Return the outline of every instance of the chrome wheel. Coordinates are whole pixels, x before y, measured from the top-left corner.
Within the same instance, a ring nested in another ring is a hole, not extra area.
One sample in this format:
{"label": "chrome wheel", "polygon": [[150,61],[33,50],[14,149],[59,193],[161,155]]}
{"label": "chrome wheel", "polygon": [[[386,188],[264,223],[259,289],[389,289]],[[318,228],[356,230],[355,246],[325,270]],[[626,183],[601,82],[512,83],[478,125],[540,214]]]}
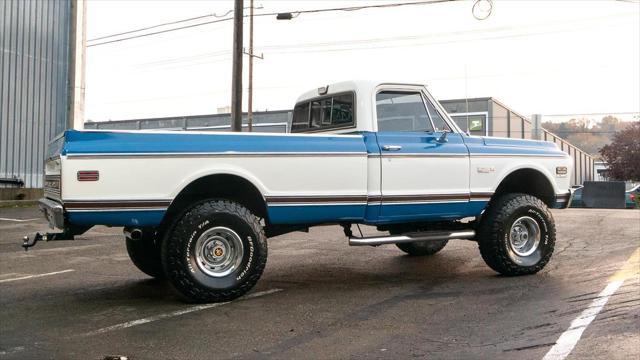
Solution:
{"label": "chrome wheel", "polygon": [[537,249],[539,245],[541,236],[540,235],[540,228],[537,222],[532,218],[528,216],[524,216],[517,219],[510,228],[509,244],[513,252],[520,257],[525,257],[534,253]]}
{"label": "chrome wheel", "polygon": [[241,265],[243,254],[243,244],[238,234],[232,230],[226,227],[215,227],[206,231],[198,238],[195,248],[195,252],[197,265],[201,271],[210,276],[215,277],[223,277],[231,273]]}

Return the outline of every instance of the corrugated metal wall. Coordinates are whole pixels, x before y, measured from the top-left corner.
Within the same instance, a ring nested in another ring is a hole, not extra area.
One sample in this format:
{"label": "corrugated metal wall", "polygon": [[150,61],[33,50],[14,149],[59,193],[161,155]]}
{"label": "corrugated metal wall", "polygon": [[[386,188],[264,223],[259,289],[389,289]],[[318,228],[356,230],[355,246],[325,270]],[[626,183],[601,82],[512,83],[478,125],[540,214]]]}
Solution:
{"label": "corrugated metal wall", "polygon": [[42,177],[45,146],[51,139],[66,128],[68,92],[67,88],[69,52],[70,0],[0,0],[0,45],[2,50],[0,64],[0,178],[20,178],[28,189],[42,187]]}
{"label": "corrugated metal wall", "polygon": [[[548,141],[556,143],[558,147],[572,157],[574,164],[574,170],[570,185],[580,185],[584,182],[593,180],[593,160],[592,156],[578,148],[564,139],[550,132],[545,129],[541,129],[540,140]],[[514,112],[494,99],[490,100],[494,109],[505,109],[509,112],[508,116],[509,126],[507,137],[516,138],[535,139],[532,122],[525,117]],[[493,117],[493,123],[505,121],[498,117]],[[497,136],[505,136],[503,135],[494,135]]]}

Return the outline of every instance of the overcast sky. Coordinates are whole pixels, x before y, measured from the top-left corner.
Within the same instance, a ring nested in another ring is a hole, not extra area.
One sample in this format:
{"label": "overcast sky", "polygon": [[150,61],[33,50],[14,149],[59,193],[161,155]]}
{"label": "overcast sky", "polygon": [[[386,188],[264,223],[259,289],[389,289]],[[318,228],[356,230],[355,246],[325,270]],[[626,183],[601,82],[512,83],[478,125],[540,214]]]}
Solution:
{"label": "overcast sky", "polygon": [[[521,114],[570,114],[640,112],[640,3],[625,1],[494,1],[493,12],[487,20],[479,21],[472,16],[473,2],[460,1],[452,3],[301,15],[289,21],[277,21],[274,16],[257,17],[255,21],[255,53],[264,53],[264,60],[255,59],[254,110],[291,109],[299,93],[334,82],[352,79],[377,79],[426,83],[436,98],[495,97]],[[230,103],[232,20],[158,35],[87,48],[86,118],[96,121],[213,113]],[[87,34],[89,39],[175,20],[214,13],[222,15],[233,8],[233,1],[102,1],[88,2]],[[265,13],[407,1],[255,1],[256,13]],[[248,24],[245,20],[245,43],[248,47]],[[184,25],[215,19],[210,17]],[[246,89],[247,60],[245,56],[245,82]]]}

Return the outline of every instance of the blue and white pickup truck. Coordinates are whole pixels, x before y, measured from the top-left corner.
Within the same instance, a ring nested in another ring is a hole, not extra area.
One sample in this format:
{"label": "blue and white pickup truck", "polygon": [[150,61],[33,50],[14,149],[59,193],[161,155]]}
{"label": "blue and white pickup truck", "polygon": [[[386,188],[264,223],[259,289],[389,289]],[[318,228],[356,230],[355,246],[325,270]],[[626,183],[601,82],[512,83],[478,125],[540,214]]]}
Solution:
{"label": "blue and white pickup truck", "polygon": [[[267,238],[324,224],[342,224],[350,245],[372,245],[393,244],[412,256],[434,255],[451,239],[475,240],[487,265],[504,275],[534,274],[547,265],[555,245],[555,224],[549,208],[565,208],[570,202],[571,159],[551,142],[471,136],[462,132],[423,85],[354,81],[326,86],[301,95],[295,106],[289,134],[134,131],[67,131],[49,145],[45,178],[45,196],[39,203],[51,226],[63,231],[25,237],[25,248],[40,240],[70,239],[95,225],[123,227],[128,252],[135,266],[152,277],[166,277],[187,300],[197,302],[227,301],[248,292],[260,278],[267,260]],[[352,225],[372,225],[390,235],[370,237],[353,236]]]}

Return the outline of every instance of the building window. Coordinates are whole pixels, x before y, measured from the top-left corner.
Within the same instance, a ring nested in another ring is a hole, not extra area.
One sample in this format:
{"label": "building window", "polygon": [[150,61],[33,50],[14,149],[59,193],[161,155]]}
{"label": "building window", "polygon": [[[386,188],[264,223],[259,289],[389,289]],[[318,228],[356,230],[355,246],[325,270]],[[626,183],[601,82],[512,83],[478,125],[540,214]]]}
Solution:
{"label": "building window", "polygon": [[487,116],[484,114],[462,115],[457,115],[450,115],[454,121],[464,132],[468,132],[473,135],[485,135]]}

